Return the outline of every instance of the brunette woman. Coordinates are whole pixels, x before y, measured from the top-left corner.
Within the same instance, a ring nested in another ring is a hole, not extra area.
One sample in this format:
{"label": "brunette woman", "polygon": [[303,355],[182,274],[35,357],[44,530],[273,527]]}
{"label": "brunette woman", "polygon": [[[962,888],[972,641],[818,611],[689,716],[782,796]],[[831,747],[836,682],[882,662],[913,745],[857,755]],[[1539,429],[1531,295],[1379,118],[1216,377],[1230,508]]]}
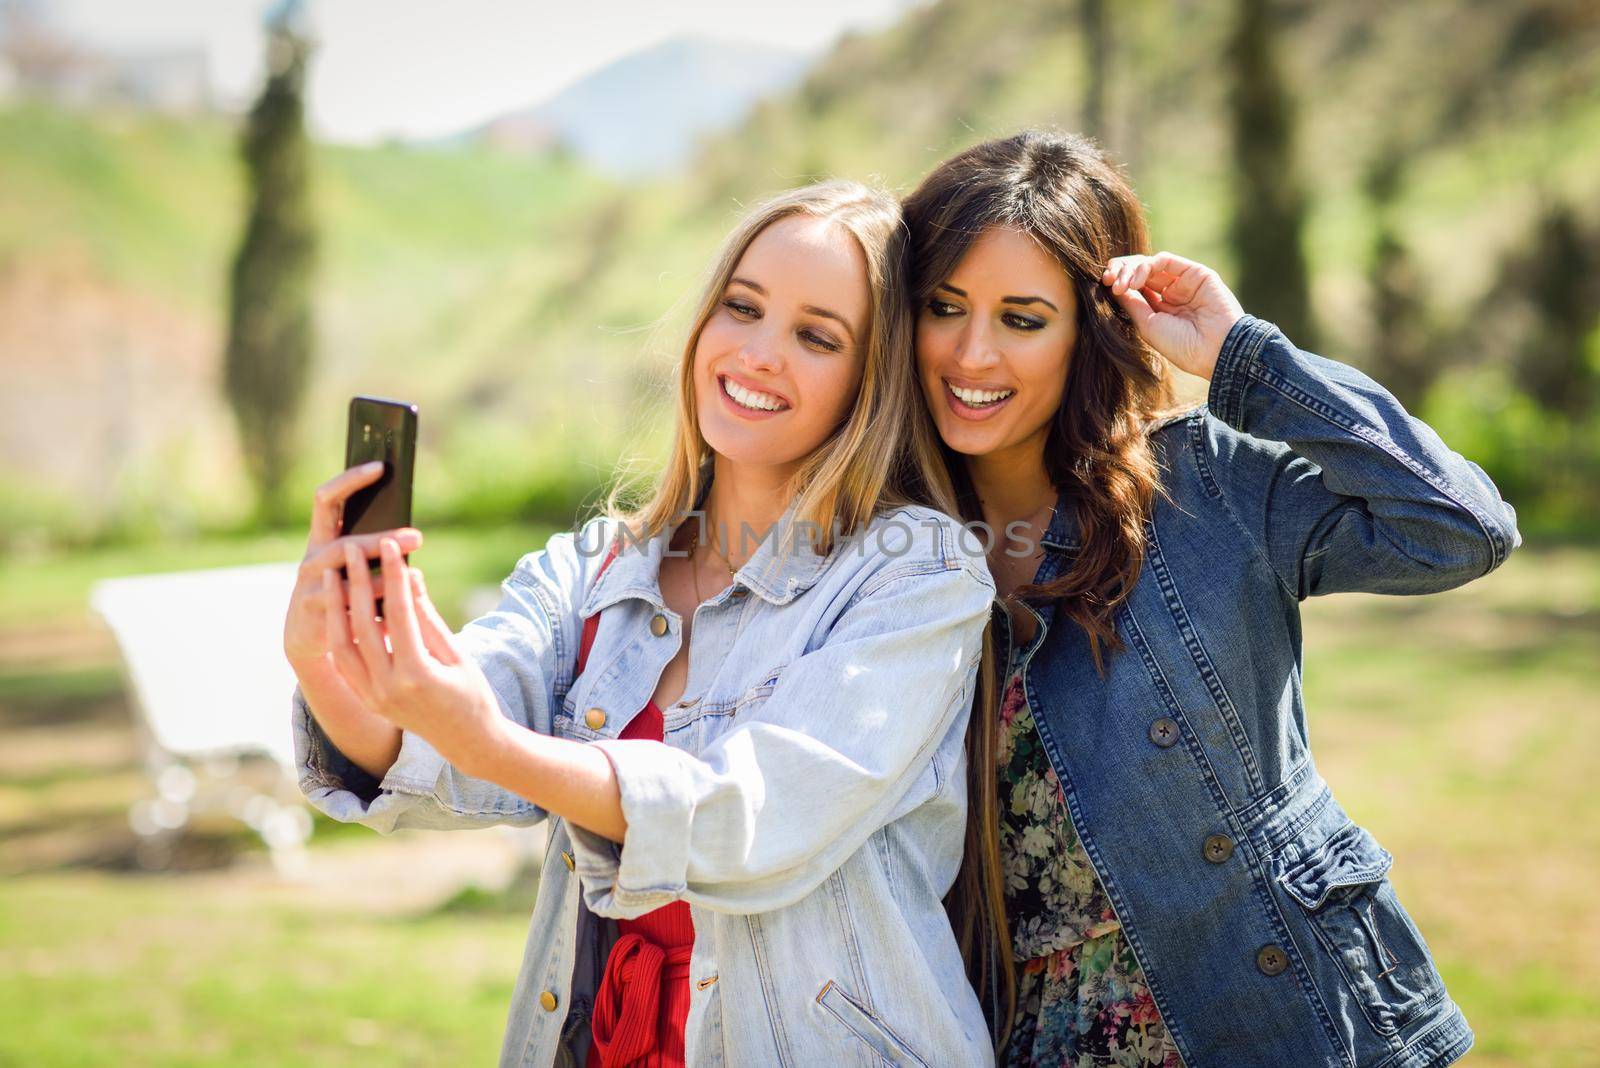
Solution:
{"label": "brunette woman", "polygon": [[[993,588],[980,551],[964,549],[954,518],[923,503],[951,499],[912,369],[899,206],[852,183],[826,183],[783,196],[750,215],[727,241],[679,363],[676,441],[653,497],[640,509],[597,519],[523,557],[503,584],[501,605],[452,635],[393,537],[338,537],[339,502],[368,477],[347,471],[319,491],[309,548],[286,628],[286,649],[301,681],[293,715],[304,790],[325,813],[379,829],[552,823],[549,845],[503,1046],[502,1065],[840,1065],[992,1063],[990,1038],[941,903],[961,862],[967,808],[962,745]],[[386,619],[375,619],[365,560],[381,551]]]}
{"label": "brunette woman", "polygon": [[[941,164],[907,200],[918,370],[965,516],[995,531],[988,558],[1002,598],[999,715],[974,725],[970,751],[996,778],[996,818],[1008,942],[1017,968],[985,982],[1011,1064],[1424,1068],[1459,1059],[1473,1037],[1387,877],[1392,856],[1333,799],[1311,756],[1301,692],[1300,600],[1339,590],[1416,595],[1457,586],[1496,568],[1519,542],[1514,513],[1487,477],[1363,373],[1298,349],[1276,326],[1246,314],[1214,270],[1169,253],[1149,254],[1143,210],[1124,178],[1089,141],[1031,131],[979,145]],[[1166,417],[1168,364],[1210,381],[1205,406]]]}

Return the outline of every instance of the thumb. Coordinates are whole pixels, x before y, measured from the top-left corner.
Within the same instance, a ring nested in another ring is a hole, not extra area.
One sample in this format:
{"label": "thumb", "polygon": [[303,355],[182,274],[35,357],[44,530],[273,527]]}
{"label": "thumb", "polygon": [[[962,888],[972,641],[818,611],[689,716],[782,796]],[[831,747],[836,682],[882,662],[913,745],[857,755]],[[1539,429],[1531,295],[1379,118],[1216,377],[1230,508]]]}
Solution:
{"label": "thumb", "polygon": [[418,624],[425,648],[441,663],[452,665],[461,663],[461,657],[454,645],[452,632],[427,594],[421,570],[413,567],[408,569],[410,574]]}

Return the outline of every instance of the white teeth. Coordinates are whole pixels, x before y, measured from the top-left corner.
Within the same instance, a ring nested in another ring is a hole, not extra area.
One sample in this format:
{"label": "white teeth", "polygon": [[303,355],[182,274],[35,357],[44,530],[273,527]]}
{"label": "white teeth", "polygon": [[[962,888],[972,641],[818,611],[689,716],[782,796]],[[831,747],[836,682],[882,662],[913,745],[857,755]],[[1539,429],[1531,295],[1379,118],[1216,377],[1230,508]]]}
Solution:
{"label": "white teeth", "polygon": [[959,399],[969,406],[981,406],[1000,401],[1012,395],[1016,391],[1012,390],[993,391],[966,389],[947,382],[947,388]]}
{"label": "white teeth", "polygon": [[775,411],[787,407],[779,397],[746,389],[731,379],[723,378],[723,387],[730,397],[743,407],[755,410]]}

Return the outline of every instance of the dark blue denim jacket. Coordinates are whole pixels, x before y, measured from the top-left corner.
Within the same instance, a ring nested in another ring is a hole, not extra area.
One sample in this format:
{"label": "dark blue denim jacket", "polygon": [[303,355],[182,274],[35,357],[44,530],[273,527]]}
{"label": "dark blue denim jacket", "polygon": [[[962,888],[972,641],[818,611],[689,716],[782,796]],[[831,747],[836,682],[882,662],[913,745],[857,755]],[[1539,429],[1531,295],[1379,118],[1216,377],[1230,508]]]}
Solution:
{"label": "dark blue denim jacket", "polygon": [[[1336,802],[1310,756],[1301,684],[1300,599],[1341,590],[1420,595],[1457,586],[1493,570],[1520,541],[1513,511],[1480,468],[1458,455],[1371,379],[1346,366],[1297,349],[1273,324],[1246,316],[1228,334],[1210,386],[1208,405],[1153,430],[1166,495],[1154,508],[1141,576],[1115,621],[1125,647],[1097,674],[1081,627],[1043,625],[1024,655],[1027,695],[1074,825],[1145,972],[1152,994],[1188,1068],[1347,1066],[1351,1068],[1415,1068],[1450,1063],[1470,1048],[1473,1033],[1443,985],[1423,939],[1385,877],[1393,857]],[[1039,581],[1061,575],[1079,544],[1069,500],[1061,499],[1049,528]],[[1004,646],[1010,622],[999,612]]]}

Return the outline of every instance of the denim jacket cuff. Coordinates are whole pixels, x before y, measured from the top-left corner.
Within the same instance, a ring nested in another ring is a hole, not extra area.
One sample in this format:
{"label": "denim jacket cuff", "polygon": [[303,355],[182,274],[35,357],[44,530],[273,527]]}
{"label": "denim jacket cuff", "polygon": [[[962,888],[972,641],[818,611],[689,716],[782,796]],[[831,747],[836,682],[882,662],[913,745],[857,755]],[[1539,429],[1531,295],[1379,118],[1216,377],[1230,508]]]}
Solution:
{"label": "denim jacket cuff", "polygon": [[1246,395],[1253,381],[1253,370],[1267,341],[1280,330],[1270,322],[1245,313],[1230,329],[1223,342],[1210,382],[1207,403],[1212,413],[1234,429],[1243,430]]}
{"label": "denim jacket cuff", "polygon": [[296,728],[296,750],[303,777],[308,773],[322,784],[347,790],[368,805],[380,793],[380,781],[348,758],[331,740],[309,710],[301,692],[297,687],[293,697]]}
{"label": "denim jacket cuff", "polygon": [[598,915],[630,920],[680,898],[686,889],[689,836],[693,805],[683,762],[688,756],[659,742],[639,739],[606,739],[590,743],[604,753],[615,769],[628,830],[622,845],[568,822],[574,853],[574,870],[579,879],[587,908]]}
{"label": "denim jacket cuff", "polygon": [[337,821],[362,823],[381,833],[390,833],[403,821],[424,827],[436,822],[422,814],[408,815],[409,811],[434,798],[436,784],[444,767],[443,759],[420,736],[407,732],[403,735],[400,754],[381,781],[355,764],[334,745],[311,712],[298,685],[292,696],[291,723],[301,791],[317,809]]}

